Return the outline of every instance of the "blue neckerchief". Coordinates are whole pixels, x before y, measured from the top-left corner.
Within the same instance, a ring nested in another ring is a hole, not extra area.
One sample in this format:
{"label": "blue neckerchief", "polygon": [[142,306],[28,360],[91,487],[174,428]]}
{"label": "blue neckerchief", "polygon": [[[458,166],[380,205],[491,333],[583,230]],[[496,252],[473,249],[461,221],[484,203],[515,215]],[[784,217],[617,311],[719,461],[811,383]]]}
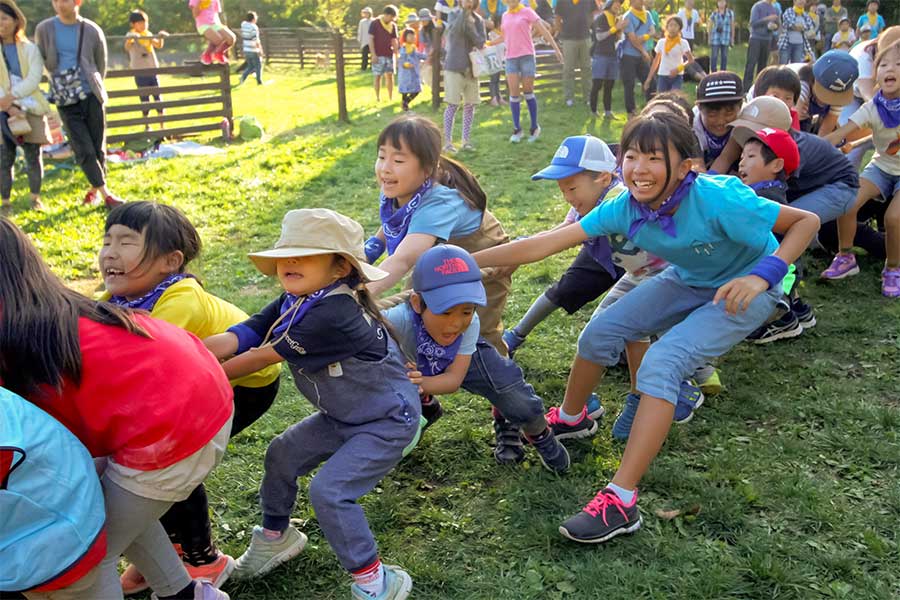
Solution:
{"label": "blue neckerchief", "polygon": [[730,138],[731,133],[730,131],[723,136],[717,136],[709,132],[702,120],[700,116],[700,123],[706,143],[707,148],[704,152],[704,161],[708,164],[715,160],[721,153]]}
{"label": "blue neckerchief", "polygon": [[419,314],[409,306],[412,315],[416,338],[416,361],[417,369],[425,376],[434,376],[443,373],[453,362],[460,348],[462,340],[464,334],[460,334],[452,344],[445,346],[438,343],[429,335]]}
{"label": "blue neckerchief", "polygon": [[134,300],[128,300],[122,296],[112,296],[108,301],[114,304],[128,308],[151,311],[164,292],[172,285],[184,279],[195,276],[189,274],[181,273],[168,276],[152,290],[143,296]]}
{"label": "blue neckerchief", "polygon": [[388,254],[392,255],[405,237],[413,214],[420,204],[423,197],[432,187],[432,181],[429,177],[416,191],[409,202],[398,209],[394,209],[395,198],[388,198],[382,193],[380,197],[380,217],[387,247]]}
{"label": "blue neckerchief", "polygon": [[831,111],[831,106],[827,104],[821,104],[814,96],[810,98],[807,109],[807,112],[810,118],[827,115]]}
{"label": "blue neckerchief", "polygon": [[348,277],[339,280],[306,296],[297,296],[286,292],[280,308],[279,322],[269,336],[273,338],[282,334],[292,326],[301,322],[310,309],[330,293],[342,285],[348,285],[352,290],[359,282],[358,278]]}
{"label": "blue neckerchief", "polygon": [[[583,242],[583,246],[592,259],[602,266],[613,278],[616,275],[615,268],[612,258],[612,249],[606,236],[599,236],[587,239]],[[611,189],[620,183],[618,179],[614,177],[609,185],[600,195],[596,203],[596,207],[601,204]],[[583,216],[579,215],[576,220],[576,222],[581,220]]]}
{"label": "blue neckerchief", "polygon": [[639,202],[630,196],[631,203],[639,212],[641,216],[633,221],[626,236],[632,240],[642,226],[649,222],[658,222],[661,229],[671,237],[676,237],[677,233],[672,212],[673,213],[690,190],[691,186],[697,177],[696,173],[691,170],[681,182],[671,196],[662,203],[658,209],[654,210],[645,204]]}
{"label": "blue neckerchief", "polygon": [[879,90],[873,99],[875,106],[884,126],[889,129],[892,129],[900,126],[900,98],[888,99],[884,97],[883,92]]}
{"label": "blue neckerchief", "polygon": [[767,180],[753,183],[748,186],[757,193],[760,191],[771,188],[779,188],[783,190],[788,190],[786,183],[780,180]]}

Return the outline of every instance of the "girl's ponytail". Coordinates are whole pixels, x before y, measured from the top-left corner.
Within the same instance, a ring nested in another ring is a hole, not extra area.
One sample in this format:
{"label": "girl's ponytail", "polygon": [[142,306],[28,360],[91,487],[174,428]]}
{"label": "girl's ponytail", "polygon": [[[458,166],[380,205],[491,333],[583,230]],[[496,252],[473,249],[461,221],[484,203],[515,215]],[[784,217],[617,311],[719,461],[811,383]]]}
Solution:
{"label": "girl's ponytail", "polygon": [[445,156],[441,156],[437,167],[436,181],[447,187],[456,189],[468,204],[477,210],[482,212],[486,210],[487,198],[485,193],[474,174],[460,162]]}

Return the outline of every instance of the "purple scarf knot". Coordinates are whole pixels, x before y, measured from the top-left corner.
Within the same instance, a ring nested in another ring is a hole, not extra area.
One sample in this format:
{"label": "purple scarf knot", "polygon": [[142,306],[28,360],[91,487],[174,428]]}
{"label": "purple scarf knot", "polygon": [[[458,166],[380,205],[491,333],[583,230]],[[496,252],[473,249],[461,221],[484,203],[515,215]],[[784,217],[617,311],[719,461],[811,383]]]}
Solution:
{"label": "purple scarf knot", "polygon": [[[270,337],[280,336],[292,326],[301,322],[310,309],[330,293],[342,285],[348,285],[352,290],[361,282],[357,277],[353,276],[340,279],[329,285],[305,296],[299,296],[286,292],[280,308],[280,315],[278,324],[272,331]],[[294,311],[292,315],[287,313]]]}
{"label": "purple scarf knot", "polygon": [[658,209],[654,210],[645,204],[637,201],[631,196],[631,203],[639,212],[641,216],[633,221],[629,229],[627,236],[631,241],[641,228],[648,222],[657,222],[662,230],[671,237],[676,237],[677,233],[673,213],[690,191],[690,187],[697,178],[697,174],[691,170],[681,182],[671,196],[662,203]]}
{"label": "purple scarf knot", "polygon": [[440,344],[433,339],[427,331],[420,315],[410,308],[416,336],[416,366],[423,376],[434,376],[443,373],[455,359],[461,345],[463,334],[459,335],[454,342],[446,346]]}
{"label": "purple scarf knot", "polygon": [[882,91],[878,91],[873,100],[878,113],[885,127],[891,129],[900,126],[900,98],[889,99],[884,96]]}
{"label": "purple scarf knot", "polygon": [[[593,260],[602,266],[612,277],[616,276],[615,266],[612,257],[612,250],[607,236],[599,236],[587,239],[583,243],[583,247]],[[613,178],[610,184],[600,195],[595,206],[599,206],[604,200],[611,189],[621,183],[617,178]],[[575,222],[579,221],[583,218],[579,215]]]}
{"label": "purple scarf knot", "polygon": [[433,182],[429,177],[416,191],[408,203],[398,208],[394,208],[396,198],[388,198],[382,193],[380,197],[380,217],[387,247],[388,255],[392,255],[405,237],[407,233],[412,216],[421,203],[423,197],[432,188]]}
{"label": "purple scarf knot", "polygon": [[788,188],[786,183],[780,180],[769,180],[752,183],[748,186],[756,192],[758,192],[766,189],[773,188],[778,188],[783,190],[787,190]]}
{"label": "purple scarf knot", "polygon": [[167,277],[149,292],[143,296],[134,300],[128,300],[122,296],[111,296],[108,301],[113,304],[128,308],[152,311],[155,305],[166,290],[174,284],[186,278],[196,278],[192,275],[183,273],[177,273]]}

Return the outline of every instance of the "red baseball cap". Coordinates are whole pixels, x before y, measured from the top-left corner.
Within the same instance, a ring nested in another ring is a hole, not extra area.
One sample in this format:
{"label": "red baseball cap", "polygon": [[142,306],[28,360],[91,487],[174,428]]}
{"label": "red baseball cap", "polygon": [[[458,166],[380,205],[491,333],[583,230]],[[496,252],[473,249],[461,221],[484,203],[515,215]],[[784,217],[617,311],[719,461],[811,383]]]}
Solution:
{"label": "red baseball cap", "polygon": [[797,145],[790,133],[779,129],[769,128],[764,128],[754,132],[754,134],[748,139],[757,139],[769,148],[776,156],[784,161],[784,170],[786,175],[789,176],[796,171],[800,164],[800,157]]}

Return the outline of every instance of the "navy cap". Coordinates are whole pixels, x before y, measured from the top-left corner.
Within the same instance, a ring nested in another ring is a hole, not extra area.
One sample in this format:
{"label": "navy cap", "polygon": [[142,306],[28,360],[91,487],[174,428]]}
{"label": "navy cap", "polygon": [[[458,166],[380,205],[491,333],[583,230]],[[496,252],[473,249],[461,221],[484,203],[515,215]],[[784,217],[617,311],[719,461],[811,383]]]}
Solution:
{"label": "navy cap", "polygon": [[614,172],[617,167],[617,160],[607,144],[598,138],[588,135],[580,135],[566,138],[557,150],[550,165],[532,176],[532,180],[548,179],[553,180],[563,179],[586,170],[596,172]]}
{"label": "navy cap", "polygon": [[815,80],[813,86],[813,92],[822,103],[834,106],[845,106],[853,100],[853,85],[859,75],[857,60],[847,52],[839,50],[830,50],[822,55],[813,65],[812,69]]}
{"label": "navy cap", "polygon": [[474,258],[464,249],[454,245],[442,244],[431,248],[421,255],[415,265],[412,277],[412,289],[422,296],[428,308],[435,314],[443,313],[457,305],[470,303],[486,307],[487,302],[485,289],[482,280],[481,272]]}

